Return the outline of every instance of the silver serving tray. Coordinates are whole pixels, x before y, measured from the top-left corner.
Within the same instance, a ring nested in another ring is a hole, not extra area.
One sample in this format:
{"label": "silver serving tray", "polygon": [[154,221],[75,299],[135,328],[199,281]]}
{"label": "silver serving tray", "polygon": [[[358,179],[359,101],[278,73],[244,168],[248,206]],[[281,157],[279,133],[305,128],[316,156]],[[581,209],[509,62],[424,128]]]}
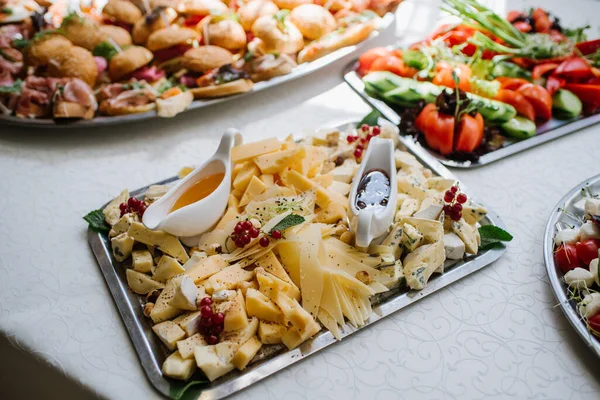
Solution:
{"label": "silver serving tray", "polygon": [[546,226],[544,237],[544,257],[547,273],[551,287],[560,307],[567,319],[575,330],[595,354],[600,357],[600,340],[590,333],[581,318],[576,309],[576,302],[568,300],[567,293],[567,286],[562,279],[563,274],[554,261],[553,255],[554,247],[554,237],[557,229],[563,229],[569,226],[577,225],[581,225],[581,221],[576,218],[583,218],[583,212],[573,205],[582,199],[581,189],[589,187],[593,193],[600,193],[600,175],[597,175],[582,182],[566,194],[557,204],[554,208]]}
{"label": "silver serving tray", "polygon": [[[504,147],[495,151],[486,154],[480,157],[477,162],[466,161],[462,162],[448,159],[439,153],[424,148],[424,150],[443,164],[450,167],[459,168],[474,168],[485,165],[574,132],[600,122],[600,114],[596,114],[588,117],[579,117],[569,120],[564,120],[552,119],[545,123],[538,126],[537,132],[534,137],[520,141],[508,138],[506,139]],[[401,118],[396,111],[381,100],[372,97],[365,92],[365,86],[361,79],[356,72],[357,61],[355,60],[347,65],[343,72],[345,81],[364,101],[391,122],[398,125]],[[405,139],[402,141],[412,141],[416,143],[415,139],[409,135],[405,136],[401,135]],[[417,146],[421,147],[417,142]]]}
{"label": "silver serving tray", "polygon": [[[174,381],[163,377],[161,373],[161,366],[168,353],[165,347],[151,330],[151,321],[143,315],[143,296],[137,295],[128,289],[125,274],[125,266],[113,258],[109,240],[103,235],[88,229],[88,241],[96,258],[131,339],[140,359],[143,368],[148,378],[157,391],[168,397]],[[336,342],[330,331],[323,331],[291,352],[282,346],[266,348],[266,353],[261,354],[243,371],[233,371],[211,383],[200,386],[201,390],[195,398],[206,400],[223,398],[247,387],[303,359]],[[447,261],[444,274],[434,275],[425,288],[419,291],[410,291],[403,287],[383,293],[373,299],[373,314],[365,327],[357,329],[349,325],[344,325],[342,337],[346,337],[367,326],[492,263],[504,253],[505,248],[494,248],[460,261]],[[434,174],[445,178],[456,179],[451,172],[418,146],[408,146],[408,151],[415,155],[419,161],[432,170]],[[480,223],[484,225],[495,225],[505,229],[504,224],[496,213],[488,209],[489,213]],[[141,197],[146,191],[147,187],[130,192],[131,196]],[[355,121],[335,126],[340,129],[345,129],[349,124],[356,125]],[[177,176],[155,184],[164,184],[176,181]],[[463,190],[471,194],[463,185]]]}
{"label": "silver serving tray", "polygon": [[[395,14],[390,12],[383,16],[379,21],[378,30],[374,31],[368,39],[356,45],[345,47],[312,62],[302,64],[298,66],[289,74],[273,78],[269,80],[255,83],[251,91],[235,95],[208,100],[194,100],[185,112],[214,105],[242,97],[271,88],[296,79],[317,71],[366,47],[385,31],[394,27]],[[53,119],[27,119],[10,116],[0,115],[0,124],[12,125],[22,127],[53,128],[75,128],[104,126],[122,124],[159,118],[154,110],[149,112],[120,116],[99,116],[89,120],[71,120],[57,121]]]}

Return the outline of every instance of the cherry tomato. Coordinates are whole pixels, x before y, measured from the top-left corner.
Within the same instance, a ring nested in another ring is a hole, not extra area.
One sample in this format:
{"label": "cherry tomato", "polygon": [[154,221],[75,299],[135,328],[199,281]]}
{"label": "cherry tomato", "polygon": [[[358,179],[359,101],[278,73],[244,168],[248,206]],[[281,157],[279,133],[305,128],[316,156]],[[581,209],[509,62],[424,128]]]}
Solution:
{"label": "cherry tomato", "polygon": [[529,83],[520,87],[517,92],[523,95],[532,105],[535,111],[536,118],[546,121],[550,119],[552,115],[552,98],[548,91],[544,87]]}
{"label": "cherry tomato", "polygon": [[377,58],[372,64],[369,71],[388,71],[393,73],[402,77],[411,77],[419,71],[413,68],[407,67],[402,59],[396,56],[393,55],[389,56],[385,56]]}
{"label": "cherry tomato", "polygon": [[363,75],[366,75],[371,69],[372,64],[377,58],[387,56],[392,56],[392,51],[384,47],[377,47],[372,49],[371,49],[362,54],[359,58],[359,63],[358,72]]}
{"label": "cherry tomato", "polygon": [[577,255],[587,269],[592,260],[599,257],[598,251],[600,247],[600,240],[594,239],[587,239],[576,244]]}
{"label": "cherry tomato", "polygon": [[582,58],[578,57],[574,57],[566,60],[561,63],[557,68],[555,72],[557,76],[558,75],[567,79],[581,79],[590,78],[594,76],[592,69],[588,63]]}
{"label": "cherry tomato", "polygon": [[589,324],[593,334],[600,337],[600,313],[588,318],[588,324]]}
{"label": "cherry tomato", "polygon": [[459,88],[466,92],[470,91],[470,80],[472,73],[470,67],[464,64],[459,64],[454,67],[445,61],[441,61],[436,64],[436,73],[432,81],[432,83],[453,88],[456,86],[452,74],[453,70],[459,78]]}
{"label": "cherry tomato", "polygon": [[524,33],[528,33],[529,32],[533,29],[531,25],[528,23],[524,21],[519,21],[514,23],[513,22],[513,26],[520,31]]}
{"label": "cherry tomato", "polygon": [[530,82],[526,80],[521,78],[499,77],[495,80],[499,82],[500,82],[501,88],[504,89],[512,90],[516,90],[522,86],[522,85],[530,83]]}
{"label": "cherry tomato", "polygon": [[524,16],[523,12],[514,10],[508,13],[506,19],[511,23],[520,17],[522,17]]}
{"label": "cherry tomato", "polygon": [[541,33],[549,33],[552,23],[546,11],[540,8],[537,8],[533,11],[532,16],[534,21],[536,32]]}
{"label": "cherry tomato", "polygon": [[458,137],[456,141],[455,150],[457,151],[470,152],[474,151],[478,147],[479,147],[483,138],[484,126],[484,122],[482,116],[478,113],[473,117],[466,114],[461,117],[457,131]]}
{"label": "cherry tomato", "polygon": [[532,80],[536,80],[542,77],[546,74],[558,68],[559,64],[555,63],[547,63],[545,64],[541,64],[534,67],[532,71]]}
{"label": "cherry tomato", "polygon": [[577,255],[576,245],[571,244],[563,244],[556,249],[554,253],[554,258],[555,262],[560,269],[564,273],[568,273],[567,272],[583,265]]}
{"label": "cherry tomato", "polygon": [[427,144],[432,150],[439,151],[444,155],[450,154],[453,150],[454,132],[454,117],[440,113],[434,104],[428,104],[420,113],[415,122],[415,126],[424,134]]}
{"label": "cherry tomato", "polygon": [[510,105],[514,107],[519,114],[535,122],[535,111],[533,105],[522,95],[516,91],[507,89],[500,89],[497,94],[495,98],[497,100]]}

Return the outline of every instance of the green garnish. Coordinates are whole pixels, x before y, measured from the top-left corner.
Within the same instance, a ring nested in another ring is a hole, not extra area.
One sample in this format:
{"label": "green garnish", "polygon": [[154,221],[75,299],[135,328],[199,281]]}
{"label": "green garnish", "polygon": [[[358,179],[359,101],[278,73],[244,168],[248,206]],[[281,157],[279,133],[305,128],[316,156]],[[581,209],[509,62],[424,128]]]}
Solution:
{"label": "green garnish", "polygon": [[30,41],[25,39],[14,39],[12,43],[12,47],[16,49],[22,49],[26,47],[30,44]]}
{"label": "green garnish", "polygon": [[254,57],[254,53],[252,51],[248,51],[244,56],[243,58],[245,62],[247,62],[251,61]]}
{"label": "green garnish", "polygon": [[176,400],[180,400],[190,398],[198,398],[199,393],[198,389],[192,390],[190,389],[194,386],[203,385],[209,382],[205,380],[193,380],[186,382],[177,382],[173,381],[170,386],[169,394],[171,399]]}
{"label": "green garnish", "polygon": [[110,230],[110,226],[106,223],[104,215],[102,210],[98,209],[99,210],[94,210],[90,212],[82,218],[89,224],[89,229],[95,232],[100,233],[108,233]]}
{"label": "green garnish", "polygon": [[4,7],[0,9],[0,13],[8,15],[12,15],[13,14],[13,10],[9,7]]}
{"label": "green garnish", "polygon": [[500,245],[504,242],[510,242],[514,237],[508,232],[496,226],[492,225],[486,225],[479,228],[479,232],[481,239],[480,250],[486,250]]}
{"label": "green garnish", "polygon": [[587,40],[587,36],[585,32],[585,30],[589,29],[592,27],[590,25],[586,25],[581,27],[573,29],[568,29],[568,28],[563,30],[563,34],[573,42],[576,43],[582,42]]}
{"label": "green garnish", "polygon": [[425,69],[428,65],[428,61],[427,57],[423,52],[416,50],[408,50],[403,52],[403,60],[407,66],[421,70]]}
{"label": "green garnish", "polygon": [[95,56],[103,57],[104,58],[108,61],[114,56],[118,53],[118,51],[114,45],[108,42],[101,42],[92,50],[92,54]]}
{"label": "green garnish", "polygon": [[277,230],[281,232],[293,226],[299,225],[305,221],[305,217],[295,214],[290,214],[285,217],[271,229],[269,233],[271,233],[276,230]]}
{"label": "green garnish", "polygon": [[6,54],[6,53],[1,47],[0,49],[0,56],[1,56],[7,60],[12,62],[17,61],[10,56],[11,55]]}
{"label": "green garnish", "polygon": [[0,86],[0,94],[17,94],[21,93],[21,88],[23,81],[19,79],[15,80],[12,85],[4,86]]}
{"label": "green garnish", "polygon": [[277,12],[273,15],[273,17],[277,22],[279,29],[280,29],[284,32],[286,31],[285,20],[288,16],[290,14],[290,10],[286,9],[282,9]]}
{"label": "green garnish", "polygon": [[374,126],[378,125],[378,121],[381,116],[381,115],[377,110],[373,110],[367,115],[358,123],[356,127],[359,128],[364,124],[368,125],[369,126]]}

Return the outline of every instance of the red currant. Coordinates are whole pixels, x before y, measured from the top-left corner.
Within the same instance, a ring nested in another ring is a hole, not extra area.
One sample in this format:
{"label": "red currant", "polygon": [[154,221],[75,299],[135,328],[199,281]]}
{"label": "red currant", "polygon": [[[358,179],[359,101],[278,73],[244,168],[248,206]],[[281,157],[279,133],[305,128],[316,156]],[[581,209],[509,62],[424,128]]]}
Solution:
{"label": "red currant", "polygon": [[454,197],[454,196],[451,192],[447,191],[444,196],[444,201],[448,203],[453,201]]}
{"label": "red currant", "polygon": [[455,203],[452,207],[453,212],[458,213],[460,213],[462,210],[462,205],[458,203]]}
{"label": "red currant", "polygon": [[375,136],[372,134],[368,134],[367,137],[367,141],[369,141]]}
{"label": "red currant", "polygon": [[210,330],[210,326],[206,326],[202,324],[202,320],[201,318],[200,328],[199,326],[199,331],[202,335],[206,335],[210,333],[211,329]]}
{"label": "red currant", "polygon": [[356,147],[356,149],[364,150],[364,146],[362,144],[358,144]]}
{"label": "red currant", "polygon": [[133,197],[130,197],[127,202],[128,207],[136,209],[139,203],[137,199]]}
{"label": "red currant", "polygon": [[363,145],[364,144],[367,142],[367,139],[365,138],[361,138],[360,141]]}
{"label": "red currant", "polygon": [[254,227],[253,227],[249,229],[248,234],[251,238],[255,238],[259,236],[260,232],[259,230]]}
{"label": "red currant", "polygon": [[459,221],[461,218],[461,214],[459,213],[457,213],[452,210],[452,212],[450,214],[451,219],[454,221]]}
{"label": "red currant", "polygon": [[277,240],[281,238],[282,236],[281,231],[277,230],[275,230],[271,232],[271,237],[272,237]]}
{"label": "red currant", "polygon": [[364,123],[361,127],[361,129],[363,132],[367,132],[370,128],[369,125],[365,124]]}
{"label": "red currant", "polygon": [[262,237],[259,241],[259,243],[262,247],[266,247],[268,246],[270,242],[268,238],[265,236],[266,237]]}
{"label": "red currant", "polygon": [[223,330],[224,328],[223,324],[218,324],[220,325],[213,325],[213,327],[211,329],[211,333],[212,335],[216,335],[220,334]]}
{"label": "red currant", "polygon": [[246,245],[250,243],[251,241],[251,239],[249,235],[245,234],[246,235],[241,236],[240,240],[243,245]]}
{"label": "red currant", "polygon": [[456,186],[451,186],[449,190],[454,194],[456,194],[458,190],[458,187]]}
{"label": "red currant", "polygon": [[212,322],[211,318],[208,318],[202,317],[200,321],[201,325],[207,327],[208,327],[212,326]]}
{"label": "red currant", "polygon": [[212,315],[212,323],[215,325],[221,325],[224,321],[224,317],[223,313],[218,312],[218,313]]}
{"label": "red currant", "polygon": [[122,213],[126,213],[128,211],[128,207],[126,203],[121,203],[119,206],[119,208],[121,212]]}
{"label": "red currant", "polygon": [[361,150],[357,148],[356,150],[355,148],[354,154],[353,152],[355,158],[359,159],[362,155],[362,150]]}
{"label": "red currant", "polygon": [[241,238],[237,238],[234,240],[234,244],[235,243],[237,247],[244,247],[244,243],[241,240]]}
{"label": "red currant", "polygon": [[457,202],[462,204],[466,203],[467,199],[467,195],[463,194],[465,193],[461,193],[457,195]]}
{"label": "red currant", "polygon": [[207,318],[209,318],[213,317],[213,313],[212,309],[210,305],[206,305],[201,307],[201,313],[202,317]]}
{"label": "red currant", "polygon": [[447,204],[443,206],[443,210],[446,215],[450,215],[452,212],[452,206],[448,204]]}
{"label": "red currant", "polygon": [[207,342],[208,344],[213,345],[218,343],[218,337],[215,335],[210,335],[209,337],[208,335]]}
{"label": "red currant", "polygon": [[379,135],[381,132],[381,128],[378,126],[374,126],[372,129],[372,134],[375,136]]}
{"label": "red currant", "polygon": [[207,296],[207,297],[202,298],[201,303],[200,301],[200,306],[211,306],[213,303],[212,298]]}
{"label": "red currant", "polygon": [[242,233],[243,229],[241,225],[242,224],[238,222],[235,227],[233,232],[237,234]]}
{"label": "red currant", "polygon": [[351,143],[355,141],[356,139],[356,137],[352,135],[348,135],[347,138],[346,137],[348,143]]}
{"label": "red currant", "polygon": [[243,221],[241,224],[243,230],[247,231],[248,230],[253,227],[252,223],[249,221]]}

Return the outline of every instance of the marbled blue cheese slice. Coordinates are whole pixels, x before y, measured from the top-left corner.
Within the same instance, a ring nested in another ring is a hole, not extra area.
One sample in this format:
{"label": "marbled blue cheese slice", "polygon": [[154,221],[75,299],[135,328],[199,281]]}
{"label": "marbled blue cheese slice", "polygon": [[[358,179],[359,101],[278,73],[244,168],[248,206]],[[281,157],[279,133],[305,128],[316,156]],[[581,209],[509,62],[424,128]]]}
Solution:
{"label": "marbled blue cheese slice", "polygon": [[117,236],[116,236],[111,239],[111,244],[113,255],[118,262],[122,262],[128,258],[132,253],[134,243],[134,239],[130,237],[127,233],[123,233]]}
{"label": "marbled blue cheese slice", "polygon": [[402,234],[401,239],[401,244],[410,252],[414,251],[417,248],[423,243],[424,238],[417,228],[409,224],[403,224]]}
{"label": "marbled blue cheese slice", "polygon": [[463,203],[462,216],[468,224],[473,225],[478,222],[487,215],[488,211],[484,206],[473,201],[469,200],[464,205]]}
{"label": "marbled blue cheese slice", "polygon": [[419,209],[420,201],[416,199],[412,198],[408,198],[403,200],[398,210],[395,215],[395,221],[400,221],[402,218],[411,216]]}
{"label": "marbled blue cheese slice", "polygon": [[405,193],[418,200],[421,201],[427,197],[427,190],[422,184],[415,176],[411,175],[406,175],[404,176],[398,176],[397,181],[398,191],[401,193]]}
{"label": "marbled blue cheese slice", "polygon": [[472,254],[477,254],[478,248],[477,229],[470,225],[462,218],[458,221],[452,221],[452,224],[451,224],[453,232],[457,234],[464,243],[466,252]]}
{"label": "marbled blue cheese slice", "polygon": [[445,253],[443,241],[439,241],[432,244],[423,245],[411,253],[407,255],[404,261],[404,274],[408,286],[412,289],[419,290],[424,288],[430,277],[445,261]]}
{"label": "marbled blue cheese slice", "polygon": [[442,223],[436,220],[424,219],[422,218],[408,217],[401,220],[402,223],[411,225],[416,228],[423,236],[426,241],[431,242],[436,242],[441,240],[444,233],[444,228]]}

